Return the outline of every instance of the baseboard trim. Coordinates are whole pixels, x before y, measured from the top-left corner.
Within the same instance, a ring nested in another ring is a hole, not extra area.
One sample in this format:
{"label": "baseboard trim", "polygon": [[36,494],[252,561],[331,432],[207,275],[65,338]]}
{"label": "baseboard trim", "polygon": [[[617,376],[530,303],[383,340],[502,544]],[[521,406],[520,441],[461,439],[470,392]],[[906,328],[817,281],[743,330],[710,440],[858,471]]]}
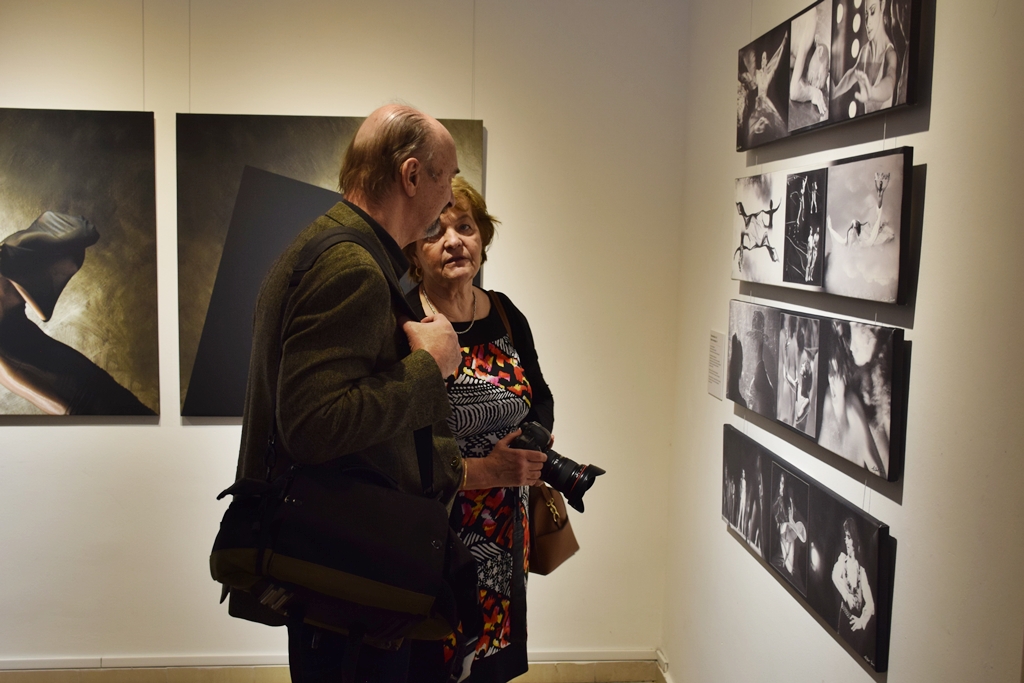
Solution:
{"label": "baseboard trim", "polygon": [[[29,670],[171,668],[242,667],[287,665],[287,653],[271,654],[208,655],[196,656],[120,656],[64,658],[0,659],[0,670],[19,671]],[[558,662],[652,661],[656,660],[656,649],[642,649],[596,650],[528,650],[528,661],[537,663]]]}
{"label": "baseboard trim", "polygon": [[652,649],[592,650],[538,650],[528,649],[528,661],[537,663],[550,662],[591,662],[614,661],[656,661],[656,650]]}

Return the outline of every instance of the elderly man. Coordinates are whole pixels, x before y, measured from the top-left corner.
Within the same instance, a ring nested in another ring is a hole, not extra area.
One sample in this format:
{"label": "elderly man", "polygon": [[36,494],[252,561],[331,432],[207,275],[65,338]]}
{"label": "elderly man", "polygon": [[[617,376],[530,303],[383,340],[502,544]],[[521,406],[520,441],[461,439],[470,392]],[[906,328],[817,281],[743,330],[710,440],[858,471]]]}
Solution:
{"label": "elderly man", "polygon": [[[393,478],[404,492],[422,494],[413,431],[433,426],[434,491],[449,505],[463,477],[462,458],[445,422],[449,408],[444,379],[455,372],[461,359],[456,335],[446,318],[437,314],[420,322],[400,320],[393,308],[391,291],[379,265],[363,247],[345,241],[324,252],[294,290],[283,318],[282,306],[296,259],[305,244],[323,231],[340,225],[352,228],[379,242],[397,275],[408,267],[400,248],[426,235],[452,201],[451,181],[458,172],[454,139],[439,122],[408,106],[388,105],[373,112],[360,127],[345,154],[339,179],[345,198],[305,229],[275,263],[263,284],[257,304],[238,471],[238,477],[263,478],[266,474],[265,454],[275,407],[278,411],[276,472],[282,472],[293,463],[320,464],[341,456],[373,466]],[[347,639],[294,620],[288,624],[291,675],[294,682],[338,680],[349,653]],[[408,645],[395,652],[362,645],[358,654],[359,680],[405,681],[409,657]],[[232,595],[232,614],[262,620],[244,594]],[[400,324],[413,352],[405,356],[400,342]]]}

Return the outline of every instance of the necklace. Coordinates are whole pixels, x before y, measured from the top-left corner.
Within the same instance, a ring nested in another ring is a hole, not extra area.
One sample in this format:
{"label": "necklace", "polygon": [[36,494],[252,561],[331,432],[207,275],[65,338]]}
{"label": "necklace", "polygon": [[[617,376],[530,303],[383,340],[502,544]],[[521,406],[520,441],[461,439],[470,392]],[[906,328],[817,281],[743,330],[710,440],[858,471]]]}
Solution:
{"label": "necklace", "polygon": [[[463,330],[455,330],[457,334],[463,334],[469,332],[475,323],[476,314],[477,310],[476,305],[477,300],[475,286],[473,290],[472,302],[473,306],[471,320],[468,326]],[[434,315],[437,315],[438,313],[428,296],[425,287],[421,287],[424,299]]]}

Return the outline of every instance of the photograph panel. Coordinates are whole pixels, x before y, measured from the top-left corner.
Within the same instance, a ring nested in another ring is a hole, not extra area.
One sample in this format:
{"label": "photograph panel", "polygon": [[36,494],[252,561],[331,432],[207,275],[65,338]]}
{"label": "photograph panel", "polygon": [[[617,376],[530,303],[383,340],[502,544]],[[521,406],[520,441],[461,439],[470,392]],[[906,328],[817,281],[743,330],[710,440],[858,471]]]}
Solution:
{"label": "photograph panel", "polygon": [[789,65],[789,26],[788,21],[739,50],[738,58],[737,105],[737,150],[753,148],[788,135]]}
{"label": "photograph panel", "polygon": [[731,425],[723,425],[723,454],[730,473],[723,481],[734,480],[744,463],[762,468],[767,491],[763,497],[765,533],[768,544],[762,557],[763,565],[803,596],[807,608],[821,617],[824,627],[850,645],[852,650],[877,672],[887,669],[891,618],[891,604],[895,566],[895,540],[889,535],[889,527],[794,467]]}
{"label": "photograph panel", "polygon": [[830,105],[830,121],[838,122],[881,111],[906,102],[910,56],[910,0],[835,0],[832,15],[832,39],[831,70],[833,84]]}
{"label": "photograph panel", "polygon": [[160,410],[157,295],[154,120],[152,112],[118,112],[0,109],[0,394],[0,415],[157,415]]}
{"label": "photograph panel", "polygon": [[731,300],[730,307],[727,396],[730,400],[770,419],[776,419],[778,347],[781,313],[778,309]]}
{"label": "photograph panel", "polygon": [[811,171],[787,175],[786,184],[786,239],[784,248],[783,275],[784,282],[811,287],[821,288],[823,284],[824,264],[824,231],[827,191],[828,169],[819,169]]}
{"label": "photograph panel", "polygon": [[779,349],[777,420],[802,432],[813,439],[816,435],[818,403],[817,399],[819,380],[819,319],[784,312],[781,317]]}
{"label": "photograph panel", "polygon": [[820,422],[818,443],[823,447],[883,478],[888,478],[890,467],[890,451],[893,398],[893,356],[897,333],[895,329],[875,325],[833,319],[823,322],[821,338]]}
{"label": "photograph panel", "polygon": [[857,508],[817,487],[812,487],[810,494],[810,554],[807,601],[831,628],[873,667],[878,663],[876,657],[880,608],[879,559],[880,524]]}
{"label": "photograph panel", "polygon": [[732,529],[745,539],[750,548],[761,557],[764,553],[765,540],[767,483],[770,472],[767,459],[762,458],[759,448],[751,440],[738,438],[738,433],[726,432],[723,459],[723,505],[722,516]]}
{"label": "photograph panel", "polygon": [[807,592],[808,534],[808,519],[809,485],[805,480],[778,462],[773,462],[771,471],[770,546],[769,562],[797,591],[806,596]]}
{"label": "photograph panel", "polygon": [[772,173],[737,179],[735,186],[735,213],[733,221],[732,279],[779,285],[783,282],[783,249],[786,215],[786,176],[782,173]]}
{"label": "photograph panel", "polygon": [[832,0],[822,0],[791,21],[789,105],[788,130],[794,131],[828,121],[831,87],[830,76]]}
{"label": "photograph panel", "polygon": [[857,298],[891,303],[897,300],[900,276],[902,221],[905,197],[904,151],[899,151],[838,164],[828,169],[826,213],[824,289],[830,293]]}

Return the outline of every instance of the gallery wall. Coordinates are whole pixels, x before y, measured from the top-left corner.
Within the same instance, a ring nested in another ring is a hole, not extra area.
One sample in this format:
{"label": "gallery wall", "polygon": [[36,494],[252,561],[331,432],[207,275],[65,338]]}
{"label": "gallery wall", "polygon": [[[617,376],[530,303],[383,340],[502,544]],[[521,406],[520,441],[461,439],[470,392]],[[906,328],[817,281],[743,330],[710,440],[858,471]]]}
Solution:
{"label": "gallery wall", "polygon": [[485,272],[485,285],[505,291],[529,317],[556,403],[556,449],[577,461],[597,463],[609,471],[588,494],[586,514],[572,517],[583,550],[553,575],[530,579],[530,650],[534,659],[651,659],[661,642],[667,548],[676,531],[661,522],[672,494],[666,477],[672,452],[676,357],[684,104],[683,83],[685,4],[659,1],[518,2],[438,0],[258,2],[159,0],[0,0],[0,107],[153,111],[155,115],[161,416],[153,420],[0,418],[0,637],[0,668],[272,663],[285,661],[285,633],[229,618],[206,568],[208,553],[224,505],[213,497],[233,479],[240,428],[237,422],[184,420],[178,414],[175,113],[363,115],[385,102],[403,99],[438,117],[482,119],[486,130],[486,190],[491,210],[503,221]]}
{"label": "gallery wall", "polygon": [[[687,34],[684,209],[680,217],[679,389],[670,484],[673,491],[665,647],[674,681],[921,681],[1020,682],[1024,619],[1024,586],[1019,579],[1024,556],[1024,424],[1018,387],[1024,379],[1021,303],[1024,277],[1020,263],[1018,202],[1024,137],[1017,119],[1024,102],[1018,76],[1024,72],[1024,54],[1013,49],[1024,14],[1024,5],[993,0],[924,2],[935,18],[931,96],[920,107],[805,135],[742,154],[735,152],[737,50],[807,7],[809,0],[703,0],[692,3]],[[810,446],[781,427],[707,393],[709,331],[727,331],[730,298],[787,308],[813,310],[904,327],[912,345],[905,466],[901,480],[890,484]],[[904,145],[913,145],[917,190],[924,200],[917,294],[906,307],[879,305],[732,281],[729,274],[730,224],[735,215],[734,179],[757,173],[798,168]],[[722,424],[731,424],[884,523],[898,541],[888,675],[872,675],[808,608],[728,530],[722,518]]]}

